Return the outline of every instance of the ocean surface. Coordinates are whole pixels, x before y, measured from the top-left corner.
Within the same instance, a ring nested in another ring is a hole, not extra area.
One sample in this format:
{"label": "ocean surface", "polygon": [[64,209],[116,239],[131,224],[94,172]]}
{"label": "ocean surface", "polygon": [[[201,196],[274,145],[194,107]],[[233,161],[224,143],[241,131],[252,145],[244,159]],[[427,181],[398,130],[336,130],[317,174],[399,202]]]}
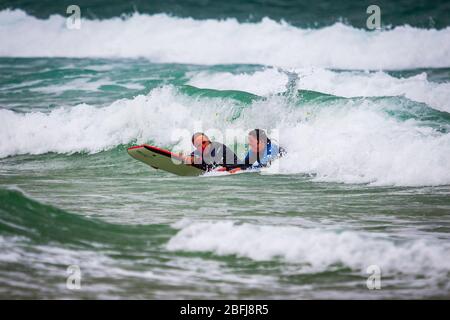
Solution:
{"label": "ocean surface", "polygon": [[[448,1],[380,1],[382,28],[373,31],[366,28],[367,6],[373,3],[346,1],[244,1],[77,1],[81,9],[81,29],[67,29],[67,7],[72,1],[3,1],[0,5],[0,298],[63,299],[93,298],[156,299],[450,299],[450,5]],[[263,127],[286,149],[287,155],[262,172],[233,175],[211,174],[199,177],[180,177],[153,169],[131,158],[125,150],[131,145],[146,143],[190,153],[190,134],[201,129],[220,141],[227,130],[240,133],[235,146],[240,157],[244,156],[246,131]],[[371,290],[367,284],[374,271],[378,269],[382,288]],[[80,270],[80,287],[69,286],[74,266]]]}

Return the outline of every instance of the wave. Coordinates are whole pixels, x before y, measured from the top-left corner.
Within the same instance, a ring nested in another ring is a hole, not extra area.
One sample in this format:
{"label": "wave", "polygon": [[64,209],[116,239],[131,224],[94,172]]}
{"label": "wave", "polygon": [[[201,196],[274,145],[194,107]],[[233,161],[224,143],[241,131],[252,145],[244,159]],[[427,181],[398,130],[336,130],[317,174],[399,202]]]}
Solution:
{"label": "wave", "polygon": [[[284,20],[297,26],[310,26],[315,28],[331,24],[337,21],[345,21],[355,26],[365,27],[367,18],[366,11],[368,4],[364,2],[356,3],[349,1],[342,1],[338,3],[332,0],[322,0],[319,4],[306,0],[273,0],[269,1],[249,0],[244,2],[240,0],[214,1],[159,0],[126,2],[119,0],[96,0],[94,4],[89,0],[78,0],[77,3],[80,7],[84,15],[91,19],[118,17],[136,12],[151,14],[164,13],[180,17],[191,17],[197,19],[203,19],[207,18],[218,19],[232,17],[244,22],[256,22],[267,16],[277,21]],[[381,1],[377,3],[382,9],[382,25],[402,25],[406,23],[411,25],[428,27],[433,26],[440,28],[450,25],[445,1],[431,1],[420,3],[405,0],[400,2]],[[38,17],[47,18],[52,14],[61,14],[63,5],[70,5],[70,0],[59,4],[49,0],[42,0],[38,3],[27,1],[16,0],[0,2],[0,9],[7,8],[19,8],[27,11]]]}
{"label": "wave", "polygon": [[320,272],[336,266],[343,266],[362,273],[371,265],[378,265],[384,275],[400,273],[420,275],[424,274],[430,277],[435,277],[445,280],[450,270],[450,262],[447,258],[450,251],[450,247],[446,241],[432,242],[423,239],[417,240],[394,240],[375,234],[362,234],[356,231],[338,231],[278,225],[255,225],[246,223],[240,224],[230,221],[206,222],[197,222],[181,221],[173,225],[180,231],[167,242],[166,249],[174,251],[203,252],[211,252],[217,255],[231,255],[248,258],[257,261],[265,261],[277,259],[289,263],[299,264],[299,272]]}
{"label": "wave", "polygon": [[[19,190],[0,189],[0,264],[2,268],[0,275],[1,286],[0,297],[23,297],[34,298],[38,295],[45,298],[68,299],[85,297],[111,299],[123,296],[123,288],[113,280],[120,279],[128,284],[150,279],[155,282],[167,281],[171,276],[153,271],[158,262],[154,262],[146,269],[141,269],[143,264],[161,247],[174,232],[169,226],[160,224],[146,225],[115,224],[74,214],[34,200]],[[83,276],[83,289],[81,297],[66,288],[67,268],[74,265],[80,266]],[[136,267],[136,260],[141,267]]]}
{"label": "wave", "polygon": [[[233,255],[259,261],[274,260],[301,265],[300,272],[321,272],[339,264],[364,273],[369,265],[378,265],[384,273],[426,274],[444,278],[450,271],[450,262],[447,258],[450,251],[450,246],[445,240],[427,239],[392,239],[377,233],[371,234],[348,230],[344,231],[302,227],[296,226],[241,224],[231,221],[201,222],[181,220],[171,226],[158,224],[152,225],[130,225],[114,224],[69,213],[57,208],[34,200],[18,190],[0,189],[0,243],[3,250],[0,260],[11,262],[21,259],[17,252],[24,249],[20,243],[30,245],[40,249],[51,250],[53,254],[74,251],[94,254],[93,251],[113,254],[118,250],[123,253],[129,250],[134,253],[151,249],[164,248],[170,251],[209,252],[219,255]],[[14,248],[3,246],[7,242],[16,244]]]}
{"label": "wave", "polygon": [[[75,247],[87,250],[100,247],[109,248],[125,246],[131,243],[137,247],[150,244],[148,234],[172,233],[168,226],[160,225],[125,225],[110,223],[97,219],[93,219],[70,213],[33,199],[18,189],[0,189],[0,233],[4,236],[31,241],[36,245],[49,243]],[[156,237],[156,241],[160,245],[160,239]]]}
{"label": "wave", "polygon": [[338,72],[321,68],[285,69],[267,68],[252,73],[240,73],[204,71],[190,74],[189,84],[197,87],[221,90],[241,90],[264,96],[284,92],[289,85],[291,80],[288,76],[294,76],[296,80],[292,85],[297,89],[321,92],[343,97],[369,97],[402,96],[415,101],[424,103],[433,108],[450,113],[450,82],[441,83],[429,81],[425,71],[414,76],[398,78],[381,71],[375,72],[342,71]]}
{"label": "wave", "polygon": [[258,95],[247,92],[244,90],[230,90],[222,89],[220,90],[204,88],[198,88],[194,86],[187,85],[179,86],[179,91],[191,97],[198,98],[214,98],[233,99],[239,102],[247,104],[251,103],[260,99]]}
{"label": "wave", "polygon": [[[175,289],[182,288],[181,296],[188,298],[206,298],[205,294],[196,291],[210,292],[211,286],[220,281],[229,297],[236,298],[236,289],[247,291],[257,289],[266,296],[273,297],[273,291],[265,293],[264,288],[278,288],[277,297],[292,297],[304,283],[306,275],[313,291],[318,291],[318,297],[336,297],[334,293],[315,285],[315,278],[326,276],[338,277],[337,287],[353,287],[355,279],[363,285],[367,276],[367,266],[378,265],[381,270],[383,288],[387,288],[387,295],[392,296],[399,287],[403,295],[422,296],[445,296],[449,291],[448,280],[450,263],[447,258],[450,248],[447,240],[432,237],[405,239],[374,233],[366,233],[349,230],[337,230],[277,225],[238,224],[230,221],[200,222],[180,221],[172,226],[158,224],[148,225],[115,224],[74,214],[37,201],[17,190],[0,189],[0,262],[2,266],[0,296],[5,297],[48,298],[61,299],[88,298],[116,299],[147,294],[149,298],[171,298]],[[66,290],[68,266],[79,266],[82,272],[82,291]],[[143,292],[128,289],[142,287],[142,281],[155,283],[158,288],[172,288],[169,293],[158,293],[147,289]],[[285,274],[295,276],[294,283],[286,289],[280,277],[280,271]],[[243,267],[248,271],[240,275],[227,271]],[[270,263],[255,265],[254,261],[270,261]],[[186,286],[198,289],[184,293]],[[216,256],[229,256],[224,259]]]}
{"label": "wave", "polygon": [[287,67],[319,67],[343,69],[409,69],[430,67],[437,68],[450,66],[450,27],[441,30],[431,29],[421,29],[408,26],[396,27],[390,30],[371,32],[339,23],[319,29],[303,29],[267,18],[255,23],[241,23],[232,18],[221,20],[195,20],[191,18],[178,18],[163,14],[149,15],[136,13],[127,18],[113,18],[105,20],[82,20],[81,30],[66,29],[66,17],[54,15],[45,20],[38,19],[20,10],[2,10],[0,14],[0,56],[16,57],[145,57],[154,62],[169,62],[199,64],[226,64],[237,63],[269,65]]}
{"label": "wave", "polygon": [[[174,128],[190,128],[190,133],[195,122],[205,122],[212,126],[224,121],[230,121],[238,116],[236,112],[243,103],[239,100],[247,101],[255,96],[244,93],[240,94],[236,91],[222,92],[211,90],[201,90],[190,87],[185,87],[178,90],[172,86],[166,86],[152,90],[148,95],[140,95],[132,99],[124,99],[118,100],[106,107],[97,107],[85,104],[81,104],[74,107],[61,107],[53,110],[49,113],[39,112],[20,113],[0,108],[0,157],[21,154],[41,154],[49,152],[63,153],[84,152],[94,153],[110,149],[122,144],[137,143],[144,143],[150,140],[162,145],[169,146],[174,144],[171,134]],[[219,95],[215,98],[207,98],[215,93]]]}
{"label": "wave", "polygon": [[[368,183],[372,185],[416,186],[431,185],[450,185],[450,135],[447,128],[442,134],[430,126],[422,126],[421,122],[412,118],[402,121],[398,118],[404,112],[403,103],[393,105],[391,97],[374,101],[365,99],[341,102],[337,108],[324,108],[299,125],[284,131],[282,143],[288,147],[288,153],[278,166],[268,169],[267,173],[277,174],[312,173],[317,181],[353,183]],[[389,110],[387,114],[381,111],[384,106]],[[397,118],[386,115],[391,113],[397,113]]]}
{"label": "wave", "polygon": [[[288,150],[288,155],[265,173],[295,174],[300,173],[314,173],[317,180],[351,183],[370,183],[378,185],[420,186],[450,184],[450,118],[448,113],[441,112],[401,97],[347,98],[302,91],[298,94],[277,95],[260,97],[243,92],[214,90],[185,87],[164,86],[153,90],[147,95],[140,95],[132,99],[121,99],[108,106],[100,108],[84,104],[68,108],[61,107],[47,113],[41,112],[20,113],[7,110],[0,110],[0,157],[22,154],[63,153],[85,152],[94,153],[133,143],[151,143],[186,152],[191,149],[190,136],[194,131],[218,130],[220,134],[230,129],[244,139],[247,130],[257,127],[279,131],[278,141]],[[221,141],[217,132],[210,135]]]}

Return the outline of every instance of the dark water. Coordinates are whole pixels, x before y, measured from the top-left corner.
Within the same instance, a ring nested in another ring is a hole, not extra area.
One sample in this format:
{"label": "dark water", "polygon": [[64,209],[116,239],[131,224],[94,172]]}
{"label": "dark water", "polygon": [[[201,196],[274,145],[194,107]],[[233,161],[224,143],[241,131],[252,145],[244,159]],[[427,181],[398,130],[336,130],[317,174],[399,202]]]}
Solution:
{"label": "dark water", "polygon": [[[283,20],[295,26],[316,28],[330,25],[338,21],[342,21],[359,28],[365,28],[367,16],[366,10],[368,6],[375,4],[380,7],[382,14],[382,21],[384,26],[397,26],[407,24],[418,27],[432,27],[440,29],[448,26],[450,22],[450,4],[447,0],[415,1],[408,0],[394,1],[381,0],[374,3],[370,1],[333,1],[329,0],[321,1],[289,0],[256,0],[244,1],[234,0],[228,1],[196,0],[159,0],[147,1],[143,0],[123,1],[107,1],[99,0],[93,1],[81,0],[76,3],[81,8],[84,15],[91,19],[104,19],[137,12],[151,14],[165,13],[180,17],[191,17],[197,19],[214,19],[235,18],[242,22],[246,21],[255,22],[265,17],[269,17],[278,21]],[[67,6],[74,4],[73,1],[66,0],[58,1],[45,0],[37,2],[18,0],[4,0],[0,5],[0,9],[12,8],[24,10],[28,13],[41,18],[47,18],[53,14],[65,15]]]}

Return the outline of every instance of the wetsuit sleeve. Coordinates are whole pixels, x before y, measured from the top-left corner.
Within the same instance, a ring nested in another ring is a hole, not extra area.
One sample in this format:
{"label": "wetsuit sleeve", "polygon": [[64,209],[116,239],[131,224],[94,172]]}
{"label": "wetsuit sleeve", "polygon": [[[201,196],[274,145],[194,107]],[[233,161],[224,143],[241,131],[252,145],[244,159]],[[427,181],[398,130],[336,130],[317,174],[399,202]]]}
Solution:
{"label": "wetsuit sleeve", "polygon": [[247,164],[249,163],[250,153],[251,152],[247,152],[247,153],[244,159],[244,163]]}
{"label": "wetsuit sleeve", "polygon": [[202,170],[206,171],[210,170],[212,166],[206,163],[203,158],[201,153],[199,151],[195,150],[189,154],[191,155],[189,156],[198,157],[196,158],[201,158],[202,162],[200,163],[198,163],[190,164]]}
{"label": "wetsuit sleeve", "polygon": [[222,158],[223,156],[222,166],[229,170],[242,167],[242,162],[232,150],[228,147],[224,145],[222,147],[223,153]]}
{"label": "wetsuit sleeve", "polygon": [[239,166],[240,168],[244,170],[252,167],[253,165],[254,164],[250,163],[250,150],[245,156],[243,163]]}

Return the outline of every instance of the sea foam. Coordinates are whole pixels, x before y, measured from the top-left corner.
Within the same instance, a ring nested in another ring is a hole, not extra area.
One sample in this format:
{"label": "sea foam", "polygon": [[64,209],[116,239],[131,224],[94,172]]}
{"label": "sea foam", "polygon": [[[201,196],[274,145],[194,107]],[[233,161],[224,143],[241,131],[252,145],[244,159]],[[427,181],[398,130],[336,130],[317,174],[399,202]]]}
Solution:
{"label": "sea foam", "polygon": [[378,266],[384,274],[402,273],[411,274],[424,274],[431,277],[440,277],[445,279],[450,269],[450,262],[447,258],[450,253],[450,246],[445,242],[431,242],[422,239],[395,241],[376,234],[364,234],[349,230],[345,231],[338,231],[292,226],[270,225],[238,224],[232,221],[202,222],[189,222],[183,220],[173,226],[179,230],[177,234],[170,239],[165,247],[170,251],[211,252],[218,255],[231,255],[248,258],[257,261],[266,261],[277,259],[284,263],[292,263],[299,264],[299,272],[320,272],[339,264],[361,273],[365,273],[368,267],[372,265]]}
{"label": "sea foam", "polygon": [[245,140],[245,130],[257,127],[278,131],[278,141],[289,153],[277,165],[264,172],[268,174],[293,174],[312,173],[317,180],[351,183],[369,183],[377,185],[417,186],[450,184],[450,134],[440,131],[419,119],[402,120],[390,114],[404,111],[401,101],[386,98],[375,101],[368,99],[338,99],[324,103],[308,102],[299,106],[293,105],[283,96],[273,96],[244,105],[230,98],[199,98],[186,95],[172,85],[154,89],[147,95],[140,95],[132,99],[121,99],[104,108],[83,104],[72,107],[60,107],[47,112],[37,112],[21,113],[8,110],[0,110],[0,157],[22,154],[65,153],[83,152],[94,153],[133,143],[151,143],[188,152],[190,148],[190,134],[199,129],[203,131],[213,129],[224,132],[228,129],[241,130],[241,135]]}
{"label": "sea foam", "polygon": [[199,64],[224,64],[237,63],[270,65],[288,67],[307,67],[311,66],[344,69],[403,69],[450,66],[450,27],[441,30],[416,28],[408,26],[399,26],[390,30],[370,31],[356,28],[340,23],[318,29],[301,29],[284,22],[278,22],[267,18],[255,23],[240,23],[236,19],[214,20],[198,20],[174,17],[164,14],[149,15],[136,13],[127,18],[113,18],[105,20],[95,20],[81,19],[81,29],[67,29],[65,16],[54,15],[44,20],[33,17],[20,10],[2,10],[0,14],[0,57],[145,57],[154,62],[169,62]]}
{"label": "sea foam", "polygon": [[424,72],[413,76],[405,77],[395,77],[383,71],[373,72],[349,71],[335,71],[322,68],[306,68],[282,69],[269,67],[252,73],[240,73],[204,71],[191,74],[189,84],[202,88],[208,88],[222,90],[241,90],[264,96],[279,93],[286,91],[289,84],[289,76],[297,79],[294,85],[296,90],[308,90],[320,92],[342,97],[371,97],[402,96],[415,101],[424,103],[433,108],[441,111],[450,112],[450,82],[441,83],[430,81]]}

